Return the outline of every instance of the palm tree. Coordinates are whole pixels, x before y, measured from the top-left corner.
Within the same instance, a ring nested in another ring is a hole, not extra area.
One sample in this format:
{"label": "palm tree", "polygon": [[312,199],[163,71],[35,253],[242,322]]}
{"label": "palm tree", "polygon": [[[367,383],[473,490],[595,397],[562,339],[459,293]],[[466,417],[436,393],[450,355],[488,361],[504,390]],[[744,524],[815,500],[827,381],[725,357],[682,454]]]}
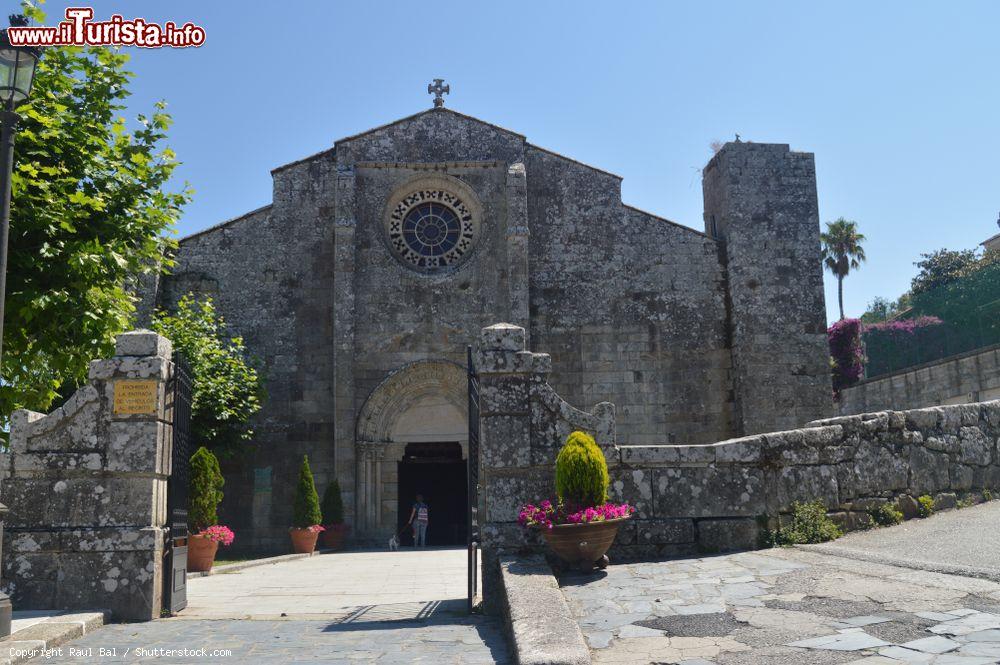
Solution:
{"label": "palm tree", "polygon": [[843,293],[843,281],[850,271],[858,269],[860,265],[866,258],[862,244],[866,239],[864,235],[858,232],[856,222],[847,220],[842,217],[833,222],[827,222],[827,231],[820,234],[824,266],[838,278],[838,296],[840,315],[840,319],[844,320]]}

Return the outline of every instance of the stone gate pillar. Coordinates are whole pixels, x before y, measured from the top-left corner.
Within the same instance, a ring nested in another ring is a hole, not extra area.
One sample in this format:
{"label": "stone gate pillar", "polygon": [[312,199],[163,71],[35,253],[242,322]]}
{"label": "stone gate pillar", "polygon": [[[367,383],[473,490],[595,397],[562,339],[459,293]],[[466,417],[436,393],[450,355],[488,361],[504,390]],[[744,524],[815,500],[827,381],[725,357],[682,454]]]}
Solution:
{"label": "stone gate pillar", "polygon": [[487,611],[498,612],[499,582],[498,557],[501,551],[541,547],[536,536],[520,528],[516,521],[522,503],[554,497],[554,462],[559,449],[571,430],[582,430],[592,434],[605,451],[610,465],[615,465],[615,407],[609,403],[600,403],[589,412],[578,410],[563,400],[546,381],[552,367],[549,354],[527,352],[525,329],[515,325],[501,323],[482,329],[477,364],[481,394],[480,506],[483,559],[483,596]]}
{"label": "stone gate pillar", "polygon": [[172,448],[172,396],[167,387],[172,371],[170,341],[147,330],[118,335],[114,358],[91,362],[88,382],[63,405],[48,415],[21,410],[12,415],[10,452],[3,461],[2,501],[8,505],[7,540],[3,553],[3,582],[16,610],[45,609],[82,610],[108,609],[117,620],[136,621],[156,619],[160,614],[161,605],[167,490]]}
{"label": "stone gate pillar", "polygon": [[498,555],[501,550],[523,544],[524,537],[516,523],[519,499],[543,490],[547,483],[545,470],[531,469],[531,403],[530,386],[533,380],[542,380],[551,367],[550,355],[525,351],[525,330],[518,326],[501,323],[482,329],[477,365],[480,381],[480,424],[481,428],[480,471],[480,512],[481,518],[483,597],[487,610],[495,613],[500,610],[496,603],[500,591]]}

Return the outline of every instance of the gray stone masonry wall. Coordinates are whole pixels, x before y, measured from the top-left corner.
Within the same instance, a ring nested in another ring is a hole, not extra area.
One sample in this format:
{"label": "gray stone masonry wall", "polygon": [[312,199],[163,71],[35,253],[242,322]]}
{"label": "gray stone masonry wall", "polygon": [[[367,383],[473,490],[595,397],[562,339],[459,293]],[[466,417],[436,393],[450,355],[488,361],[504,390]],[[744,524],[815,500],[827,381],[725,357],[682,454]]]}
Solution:
{"label": "gray stone masonry wall", "polygon": [[730,351],[728,347],[724,273],[716,241],[707,235],[622,204],[618,177],[531,146],[527,152],[531,274],[530,343],[551,353],[554,389],[576,404],[615,401],[620,439],[636,444],[670,442],[702,443],[732,436],[739,425],[733,422]]}
{"label": "gray stone masonry wall", "polygon": [[[21,410],[12,414],[11,451],[3,459],[2,501],[9,506],[3,555],[3,582],[15,609],[110,610],[116,619],[131,621],[151,620],[160,617],[166,511],[166,485],[170,471],[172,431],[172,396],[166,387],[172,371],[170,341],[147,330],[119,335],[114,358],[91,362],[88,383],[61,407],[47,415]],[[115,382],[130,379],[153,380],[156,384],[156,413],[152,415],[117,415],[113,408]]]}
{"label": "gray stone masonry wall", "polygon": [[[705,178],[706,201],[720,201],[720,213],[747,232],[729,234],[729,256],[715,237],[622,204],[620,177],[532,145],[524,136],[447,108],[423,112],[337,141],[332,148],[274,170],[273,204],[180,240],[171,275],[142,281],[140,314],[147,318],[154,305],[170,308],[187,292],[212,296],[231,333],[243,336],[250,353],[262,362],[268,398],[252,424],[256,435],[245,456],[223,463],[227,496],[219,516],[240,533],[233,551],[287,551],[294,483],[301,455],[308,453],[320,492],[333,477],[339,478],[348,523],[364,527],[364,469],[369,468],[356,427],[360,414],[386,378],[418,361],[464,363],[466,345],[474,344],[482,327],[502,319],[523,327],[535,346],[550,351],[555,390],[574,403],[616,402],[619,439],[632,444],[707,443],[750,431],[796,426],[829,413],[816,404],[818,394],[830,402],[827,350],[807,324],[824,331],[812,156],[788,152],[787,146],[727,147]],[[384,222],[399,189],[423,181],[458,192],[478,212],[479,238],[465,262],[430,276],[412,271],[393,256]],[[398,499],[395,449],[384,448],[376,481],[381,493],[377,508],[383,530],[392,527]],[[727,292],[727,266],[746,278],[732,295]],[[355,527],[351,537],[363,540],[373,535]],[[743,383],[737,385],[733,368],[738,360]],[[766,286],[746,288],[752,278]]]}
{"label": "gray stone masonry wall", "polygon": [[727,143],[704,168],[705,231],[722,242],[727,274],[727,288],[737,429],[736,435],[802,426],[804,422],[832,414],[832,397],[819,235],[819,217],[814,158],[811,153],[791,152],[786,144]]}
{"label": "gray stone masonry wall", "polygon": [[[328,155],[274,171],[273,204],[227,223],[184,239],[176,255],[176,264],[159,285],[158,306],[169,308],[188,292],[212,297],[231,334],[242,336],[252,356],[259,361],[267,395],[263,410],[253,420],[254,439],[242,459],[222,461],[226,482],[226,501],[220,505],[220,519],[239,534],[232,551],[288,552],[294,487],[303,454],[308,454],[320,493],[334,473],[335,382],[334,295],[338,265],[335,255],[333,194],[336,171],[332,158]],[[342,446],[337,464],[348,471],[340,479],[346,513],[351,520],[354,506],[353,445]]]}
{"label": "gray stone masonry wall", "polygon": [[580,429],[591,433],[605,452],[611,477],[610,500],[635,504],[638,514],[622,528],[611,554],[613,560],[642,560],[682,554],[756,548],[764,527],[772,528],[789,515],[795,502],[822,501],[833,518],[847,531],[862,526],[868,519],[867,511],[884,502],[897,501],[905,513],[915,509],[915,498],[929,493],[942,508],[953,507],[958,499],[1000,489],[1000,401],[901,411],[887,411],[815,421],[800,429],[766,433],[704,445],[616,446],[614,405],[602,402],[589,413],[578,411],[561,399],[546,381],[551,367],[548,355],[525,351],[523,329],[500,323],[483,330],[478,364],[482,383],[482,470],[484,597],[489,607],[491,591],[496,594],[497,558],[504,550],[541,550],[539,538],[516,525],[519,505],[554,497],[554,460],[569,431]]}
{"label": "gray stone masonry wall", "polygon": [[904,409],[992,400],[1000,398],[1000,345],[964,354],[864,381],[841,391],[836,405],[842,416],[891,408]]}

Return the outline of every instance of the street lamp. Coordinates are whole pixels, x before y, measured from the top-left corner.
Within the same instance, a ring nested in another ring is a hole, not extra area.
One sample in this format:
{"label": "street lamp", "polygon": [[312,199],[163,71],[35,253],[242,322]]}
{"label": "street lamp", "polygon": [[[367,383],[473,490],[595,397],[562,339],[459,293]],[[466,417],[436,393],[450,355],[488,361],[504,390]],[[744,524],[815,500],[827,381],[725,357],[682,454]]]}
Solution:
{"label": "street lamp", "polygon": [[[0,30],[0,110],[0,192],[0,360],[2,352],[4,308],[10,209],[14,138],[18,116],[14,109],[27,100],[31,90],[36,68],[41,52],[39,48],[13,46],[9,40],[8,30]],[[12,607],[9,597],[0,591],[0,639],[8,637],[11,633]],[[3,520],[8,508],[0,503],[0,561],[2,554]],[[26,26],[28,22],[24,16],[11,15],[9,24],[15,27]]]}
{"label": "street lamp", "polygon": [[[19,117],[14,109],[27,100],[31,90],[37,64],[41,54],[40,48],[12,46],[6,28],[0,32],[0,109],[0,175],[0,360],[2,360],[4,307],[11,190],[11,179],[15,130]],[[28,22],[24,16],[12,15],[9,22],[12,27],[26,26]],[[2,632],[2,619],[0,619],[0,632]]]}

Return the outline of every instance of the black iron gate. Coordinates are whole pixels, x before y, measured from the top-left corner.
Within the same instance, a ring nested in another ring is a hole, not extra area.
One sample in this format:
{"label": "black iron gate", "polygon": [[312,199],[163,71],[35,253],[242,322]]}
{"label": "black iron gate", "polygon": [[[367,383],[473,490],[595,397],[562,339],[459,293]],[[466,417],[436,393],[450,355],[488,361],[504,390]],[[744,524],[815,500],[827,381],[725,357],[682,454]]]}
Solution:
{"label": "black iron gate", "polygon": [[172,383],[168,392],[168,399],[172,399],[171,413],[173,417],[171,473],[169,478],[167,499],[168,531],[165,548],[163,610],[174,614],[187,606],[186,590],[188,537],[188,518],[187,511],[190,474],[191,438],[190,424],[191,412],[191,393],[192,385],[189,369],[183,357],[175,352]]}
{"label": "black iron gate", "polygon": [[479,474],[480,452],[480,404],[479,379],[473,360],[472,346],[468,346],[467,351],[468,399],[468,449],[467,472],[468,494],[468,521],[467,525],[468,543],[468,610],[472,611],[478,589],[478,550],[480,542],[479,525]]}

